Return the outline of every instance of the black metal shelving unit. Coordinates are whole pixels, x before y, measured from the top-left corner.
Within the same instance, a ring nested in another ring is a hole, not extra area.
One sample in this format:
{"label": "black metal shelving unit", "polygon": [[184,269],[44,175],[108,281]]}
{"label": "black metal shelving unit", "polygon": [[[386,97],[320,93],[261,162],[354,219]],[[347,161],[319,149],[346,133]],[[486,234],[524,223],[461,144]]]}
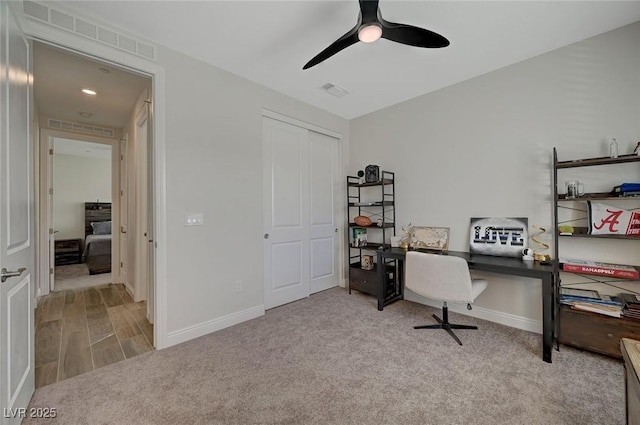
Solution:
{"label": "black metal shelving unit", "polygon": [[[347,176],[347,260],[349,272],[349,294],[352,289],[378,297],[382,293],[384,297],[390,299],[400,293],[400,282],[397,267],[397,260],[390,259],[381,265],[377,263],[377,250],[390,248],[390,237],[396,235],[395,195],[395,172],[381,171],[381,179],[375,182],[361,182],[357,176]],[[366,245],[358,246],[354,243],[354,229],[366,229],[367,235]],[[373,223],[369,226],[360,226],[353,221],[356,216],[368,216]],[[369,269],[363,268],[363,257],[368,255],[373,267]],[[384,267],[384,282],[380,282],[378,267]]]}
{"label": "black metal shelving unit", "polygon": [[[561,240],[573,238],[579,238],[585,242],[607,239],[639,241],[639,238],[623,235],[590,235],[586,226],[573,226],[573,233],[565,235],[559,233],[559,225],[566,223],[559,220],[559,211],[565,208],[574,209],[573,203],[585,203],[589,201],[611,200],[616,201],[638,201],[638,197],[629,197],[615,196],[609,192],[586,193],[576,198],[567,198],[565,193],[559,193],[558,180],[558,170],[568,169],[580,167],[609,166],[630,163],[640,163],[640,155],[622,155],[617,158],[603,157],[581,159],[565,161],[558,161],[556,147],[553,151],[553,219],[554,223],[553,240],[555,254],[557,259],[554,263],[555,287],[555,303],[556,333],[559,342],[604,354],[621,357],[620,348],[620,338],[626,337],[640,339],[640,321],[626,318],[617,319],[597,314],[580,311],[575,311],[566,306],[559,306],[559,291],[561,284],[561,273],[572,273],[563,270],[559,260],[561,256]],[[569,219],[567,223],[579,223],[582,219]],[[636,269],[640,269],[636,264]]]}

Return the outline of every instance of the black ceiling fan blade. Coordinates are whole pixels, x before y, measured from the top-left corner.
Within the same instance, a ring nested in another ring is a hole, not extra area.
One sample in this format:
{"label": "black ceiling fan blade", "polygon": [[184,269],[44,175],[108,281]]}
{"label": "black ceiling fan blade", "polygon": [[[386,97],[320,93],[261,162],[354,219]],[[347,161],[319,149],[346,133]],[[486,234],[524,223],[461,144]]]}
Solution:
{"label": "black ceiling fan blade", "polygon": [[310,68],[320,63],[344,49],[354,44],[359,41],[358,36],[358,29],[360,25],[360,21],[353,29],[352,29],[326,48],[304,65],[303,70]]}
{"label": "black ceiling fan blade", "polygon": [[394,23],[386,21],[379,17],[380,22],[382,26],[382,38],[408,45],[427,48],[440,48],[449,46],[450,43],[448,39],[441,35],[431,31],[422,28],[416,27],[410,25]]}
{"label": "black ceiling fan blade", "polygon": [[378,20],[378,8],[379,0],[359,0],[360,5],[361,19],[362,23],[366,23],[375,22]]}

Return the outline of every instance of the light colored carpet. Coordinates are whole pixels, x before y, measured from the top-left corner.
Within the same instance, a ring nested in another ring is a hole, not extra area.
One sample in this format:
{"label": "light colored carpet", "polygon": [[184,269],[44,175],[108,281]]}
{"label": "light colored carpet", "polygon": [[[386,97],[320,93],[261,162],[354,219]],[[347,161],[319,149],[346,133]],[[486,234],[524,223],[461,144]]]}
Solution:
{"label": "light colored carpet", "polygon": [[75,264],[59,266],[55,267],[54,282],[54,291],[60,291],[70,289],[86,288],[105,284],[112,283],[112,277],[111,273],[107,273],[90,275],[86,263]]}
{"label": "light colored carpet", "polygon": [[383,312],[377,311],[374,299],[355,292],[350,295],[343,289],[335,288],[266,312],[265,316],[170,348],[141,355],[37,390],[29,407],[56,407],[58,416],[54,419],[24,419],[24,424],[360,424],[570,425],[624,424],[624,379],[621,361],[563,346],[553,353],[553,364],[541,361],[541,336],[496,324],[451,313],[451,322],[478,324],[481,329],[457,331],[465,346],[460,346],[443,330],[413,330],[412,325],[435,322],[430,316],[436,309],[404,301],[386,307]]}

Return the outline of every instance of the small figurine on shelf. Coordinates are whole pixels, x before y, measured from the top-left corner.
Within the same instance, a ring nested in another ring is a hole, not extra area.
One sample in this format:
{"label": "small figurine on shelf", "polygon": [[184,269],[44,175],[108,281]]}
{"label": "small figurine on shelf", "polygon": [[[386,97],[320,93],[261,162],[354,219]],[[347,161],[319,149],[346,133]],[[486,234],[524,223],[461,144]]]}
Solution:
{"label": "small figurine on shelf", "polygon": [[399,243],[399,247],[403,249],[408,249],[412,244],[412,243],[411,223],[410,222],[405,230],[405,227],[401,227],[402,230],[405,234],[405,236],[401,239]]}
{"label": "small figurine on shelf", "polygon": [[639,156],[640,156],[640,141],[639,141],[636,146],[633,153]]}

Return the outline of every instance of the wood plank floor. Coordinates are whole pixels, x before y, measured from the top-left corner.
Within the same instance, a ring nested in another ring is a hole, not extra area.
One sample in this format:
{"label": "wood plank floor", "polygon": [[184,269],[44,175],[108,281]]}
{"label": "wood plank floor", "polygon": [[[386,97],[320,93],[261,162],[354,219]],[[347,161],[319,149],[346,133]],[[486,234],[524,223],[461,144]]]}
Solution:
{"label": "wood plank floor", "polygon": [[35,315],[36,332],[35,337],[35,370],[36,388],[53,383],[153,350],[153,327],[146,318],[146,302],[135,303],[122,284],[105,284],[100,286],[81,289],[71,289],[50,293],[39,300]]}

